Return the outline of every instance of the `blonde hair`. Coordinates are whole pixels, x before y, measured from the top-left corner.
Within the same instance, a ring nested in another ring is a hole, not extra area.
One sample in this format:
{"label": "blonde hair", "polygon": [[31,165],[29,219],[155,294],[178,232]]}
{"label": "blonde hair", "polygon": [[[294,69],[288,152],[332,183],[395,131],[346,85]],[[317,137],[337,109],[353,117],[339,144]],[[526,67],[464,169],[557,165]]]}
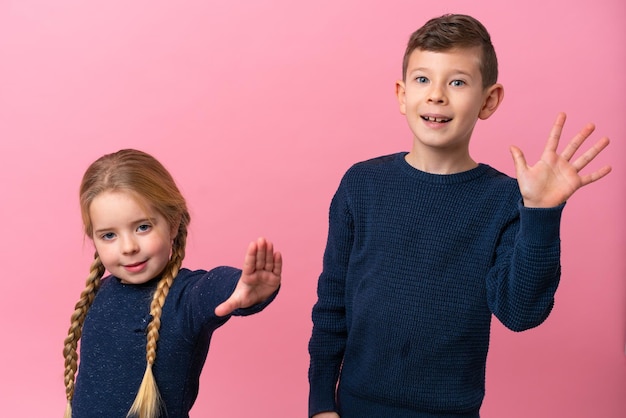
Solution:
{"label": "blonde hair", "polygon": [[[157,285],[150,307],[150,314],[152,319],[147,328],[146,359],[146,370],[135,400],[126,417],[149,418],[157,418],[163,408],[158,388],[152,370],[156,357],[156,349],[161,321],[162,308],[170,288],[180,269],[185,255],[187,232],[190,219],[185,200],[168,171],[154,158],[145,152],[127,149],[103,156],[90,165],[83,177],[80,188],[80,205],[85,234],[92,239],[93,230],[89,209],[94,198],[105,191],[124,191],[132,194],[142,203],[150,206],[164,217],[172,229],[178,227],[173,241],[171,256]],[[96,253],[83,291],[71,317],[71,323],[63,351],[65,359],[65,380],[67,403],[65,418],[71,418],[71,406],[78,363],[77,349],[86,315],[94,299],[105,271],[104,267]]]}

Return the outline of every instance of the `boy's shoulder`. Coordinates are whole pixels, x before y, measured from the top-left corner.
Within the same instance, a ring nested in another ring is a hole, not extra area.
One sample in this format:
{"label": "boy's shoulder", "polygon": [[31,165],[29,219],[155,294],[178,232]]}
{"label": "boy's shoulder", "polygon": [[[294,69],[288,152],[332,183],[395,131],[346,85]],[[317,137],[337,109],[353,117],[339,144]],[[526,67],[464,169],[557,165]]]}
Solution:
{"label": "boy's shoulder", "polygon": [[372,158],[354,163],[346,172],[346,176],[354,175],[354,174],[388,169],[396,164],[398,160],[406,154],[406,152],[400,152],[398,153],[388,154]]}
{"label": "boy's shoulder", "polygon": [[391,171],[397,174],[408,174],[419,179],[429,181],[434,181],[438,183],[448,184],[460,183],[480,179],[485,182],[502,185],[504,187],[517,187],[517,180],[487,164],[481,163],[475,168],[465,172],[449,175],[440,175],[421,172],[411,167],[404,159],[407,152],[398,152],[372,158],[355,163],[346,172],[345,177],[351,177]]}
{"label": "boy's shoulder", "polygon": [[396,153],[379,156],[365,160],[356,163],[351,167],[372,167],[384,165],[392,163],[401,157],[407,154],[406,152],[398,152]]}

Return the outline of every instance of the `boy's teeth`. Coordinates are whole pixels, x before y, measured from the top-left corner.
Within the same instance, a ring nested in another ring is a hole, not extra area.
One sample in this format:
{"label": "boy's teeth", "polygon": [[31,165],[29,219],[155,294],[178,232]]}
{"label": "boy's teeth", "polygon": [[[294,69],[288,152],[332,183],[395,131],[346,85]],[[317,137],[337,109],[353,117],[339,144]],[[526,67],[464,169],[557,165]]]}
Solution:
{"label": "boy's teeth", "polygon": [[425,119],[429,121],[434,122],[440,123],[449,121],[449,119],[440,118],[430,117],[424,117]]}

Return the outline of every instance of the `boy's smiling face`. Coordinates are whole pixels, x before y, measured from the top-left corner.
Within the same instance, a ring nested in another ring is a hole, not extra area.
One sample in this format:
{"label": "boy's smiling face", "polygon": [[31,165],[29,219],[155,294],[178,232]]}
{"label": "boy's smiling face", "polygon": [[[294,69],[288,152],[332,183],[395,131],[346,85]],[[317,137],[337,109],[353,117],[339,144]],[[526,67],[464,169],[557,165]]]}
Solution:
{"label": "boy's smiling face", "polygon": [[440,155],[456,158],[469,158],[469,141],[476,122],[478,118],[485,119],[495,112],[503,96],[502,86],[498,84],[484,88],[480,68],[480,48],[460,48],[439,52],[415,49],[410,55],[405,80],[396,82],[396,91],[401,113],[405,115],[414,137],[414,151],[427,151],[423,155],[435,152]]}

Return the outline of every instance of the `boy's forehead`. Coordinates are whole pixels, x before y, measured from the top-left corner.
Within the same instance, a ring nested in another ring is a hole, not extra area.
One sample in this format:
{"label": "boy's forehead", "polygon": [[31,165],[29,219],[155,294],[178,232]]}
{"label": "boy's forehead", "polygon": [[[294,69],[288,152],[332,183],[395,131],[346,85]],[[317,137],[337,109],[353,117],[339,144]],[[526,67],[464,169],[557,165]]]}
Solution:
{"label": "boy's forehead", "polygon": [[482,52],[480,47],[474,47],[458,48],[459,47],[442,50],[434,50],[414,49],[409,56],[407,72],[414,70],[423,66],[435,65],[447,67],[454,70],[454,66],[463,71],[474,70],[480,72],[480,67],[482,56]]}

